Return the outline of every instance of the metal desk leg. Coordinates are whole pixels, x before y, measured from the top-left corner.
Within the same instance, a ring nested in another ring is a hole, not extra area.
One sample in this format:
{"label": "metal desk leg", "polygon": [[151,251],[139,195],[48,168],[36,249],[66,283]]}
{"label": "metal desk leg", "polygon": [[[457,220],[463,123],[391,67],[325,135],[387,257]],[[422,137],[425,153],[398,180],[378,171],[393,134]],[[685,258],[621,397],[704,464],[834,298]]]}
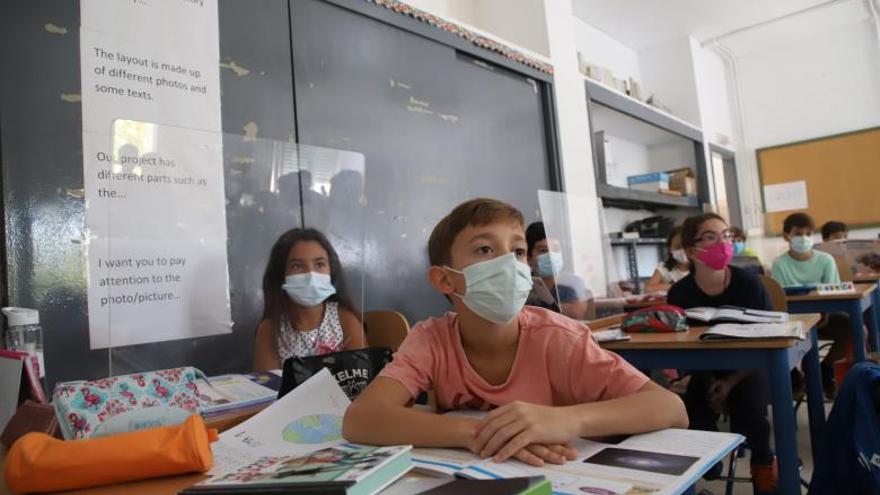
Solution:
{"label": "metal desk leg", "polygon": [[866,354],[865,345],[862,332],[863,308],[860,298],[859,300],[853,300],[848,302],[848,312],[853,330],[853,350],[854,362],[858,363],[866,359]]}
{"label": "metal desk leg", "polygon": [[773,419],[773,424],[779,472],[780,494],[800,494],[800,477],[798,467],[798,456],[796,434],[796,421],[794,413],[790,374],[790,369],[788,365],[788,353],[786,349],[775,349],[769,352],[768,362]]}
{"label": "metal desk leg", "polygon": [[880,326],[880,307],[878,307],[878,301],[880,301],[880,286],[871,293],[871,307],[867,310],[866,321],[869,332],[869,342],[872,350],[876,352],[880,351],[880,337],[878,337],[878,326]]}
{"label": "metal desk leg", "polygon": [[811,448],[813,459],[817,459],[819,443],[822,438],[822,434],[825,422],[823,390],[821,384],[821,374],[819,362],[817,333],[814,330],[810,332],[812,345],[810,349],[801,361],[806,380],[807,396],[807,402],[810,430]]}

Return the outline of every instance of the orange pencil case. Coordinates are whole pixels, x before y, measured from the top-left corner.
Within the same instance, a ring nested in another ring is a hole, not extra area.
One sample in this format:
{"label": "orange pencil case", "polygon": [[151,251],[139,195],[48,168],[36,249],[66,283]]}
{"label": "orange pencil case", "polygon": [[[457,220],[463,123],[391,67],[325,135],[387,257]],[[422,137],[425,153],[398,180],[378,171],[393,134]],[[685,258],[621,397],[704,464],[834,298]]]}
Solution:
{"label": "orange pencil case", "polygon": [[201,416],[192,414],[183,424],[149,429],[86,440],[63,441],[42,433],[29,433],[17,440],[9,451],[5,461],[4,476],[8,488],[17,493],[45,492],[76,489],[169,475],[208,471],[213,462],[210,443],[218,439],[216,430],[207,428]]}

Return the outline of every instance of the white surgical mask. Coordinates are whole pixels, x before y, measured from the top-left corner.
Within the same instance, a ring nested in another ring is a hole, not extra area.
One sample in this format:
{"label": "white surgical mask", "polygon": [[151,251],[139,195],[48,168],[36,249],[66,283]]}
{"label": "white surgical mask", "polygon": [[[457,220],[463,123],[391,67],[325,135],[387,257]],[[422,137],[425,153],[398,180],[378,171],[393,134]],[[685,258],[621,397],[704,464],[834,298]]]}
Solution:
{"label": "white surgical mask", "polygon": [[513,253],[473,264],[461,271],[448,267],[447,269],[464,275],[467,290],[464,295],[455,293],[470,310],[486,320],[500,324],[508,323],[517,315],[524,305],[532,287],[532,280],[529,267],[524,263],[518,261]]}
{"label": "white surgical mask", "polygon": [[790,245],[791,249],[797,253],[801,254],[805,254],[811,251],[813,247],[814,243],[812,236],[803,235],[801,236],[795,236],[790,239]]}
{"label": "white surgical mask", "polygon": [[336,293],[336,289],[332,284],[330,275],[314,272],[305,273],[286,276],[282,288],[294,302],[302,306],[308,307],[312,307],[322,303],[329,297]]}
{"label": "white surgical mask", "polygon": [[671,252],[673,259],[679,263],[686,263],[689,261],[685,251],[682,249],[678,249]]}

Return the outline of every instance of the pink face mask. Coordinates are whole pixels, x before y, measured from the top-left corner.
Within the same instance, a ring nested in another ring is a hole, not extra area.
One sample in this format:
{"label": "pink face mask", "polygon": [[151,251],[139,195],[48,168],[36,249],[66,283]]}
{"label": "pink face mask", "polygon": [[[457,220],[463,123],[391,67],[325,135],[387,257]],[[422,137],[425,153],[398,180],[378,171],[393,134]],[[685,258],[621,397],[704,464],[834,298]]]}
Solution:
{"label": "pink face mask", "polygon": [[701,250],[697,256],[698,260],[715,270],[722,270],[729,265],[733,257],[733,245],[729,242],[721,241]]}

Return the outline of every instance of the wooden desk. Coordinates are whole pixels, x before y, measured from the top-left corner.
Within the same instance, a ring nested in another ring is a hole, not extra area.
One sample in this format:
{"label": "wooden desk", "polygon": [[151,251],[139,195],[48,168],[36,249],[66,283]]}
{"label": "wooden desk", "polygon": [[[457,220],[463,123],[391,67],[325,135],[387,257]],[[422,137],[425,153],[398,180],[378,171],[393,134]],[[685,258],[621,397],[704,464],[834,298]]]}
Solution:
{"label": "wooden desk", "polygon": [[866,351],[862,334],[863,313],[868,312],[867,316],[864,320],[868,326],[871,345],[874,350],[880,350],[880,338],[878,338],[878,307],[880,307],[877,291],[877,283],[860,283],[855,285],[856,292],[848,294],[819,295],[814,291],[808,294],[787,297],[789,313],[821,313],[844,312],[850,316],[853,334],[853,355],[856,362],[866,360]]}
{"label": "wooden desk", "polygon": [[639,369],[674,368],[692,370],[733,370],[756,369],[765,370],[769,375],[775,444],[779,461],[780,493],[800,493],[796,431],[796,420],[794,412],[790,371],[798,362],[803,362],[807,385],[811,446],[815,460],[825,420],[815,325],[821,320],[820,314],[793,315],[792,320],[802,321],[809,337],[802,341],[783,339],[720,341],[708,342],[700,341],[699,337],[709,327],[693,327],[685,332],[640,334],[632,333],[630,341],[604,343],[601,347],[615,351]]}
{"label": "wooden desk", "polygon": [[876,272],[864,273],[855,273],[852,280],[856,283],[863,283],[880,282],[880,272]]}

